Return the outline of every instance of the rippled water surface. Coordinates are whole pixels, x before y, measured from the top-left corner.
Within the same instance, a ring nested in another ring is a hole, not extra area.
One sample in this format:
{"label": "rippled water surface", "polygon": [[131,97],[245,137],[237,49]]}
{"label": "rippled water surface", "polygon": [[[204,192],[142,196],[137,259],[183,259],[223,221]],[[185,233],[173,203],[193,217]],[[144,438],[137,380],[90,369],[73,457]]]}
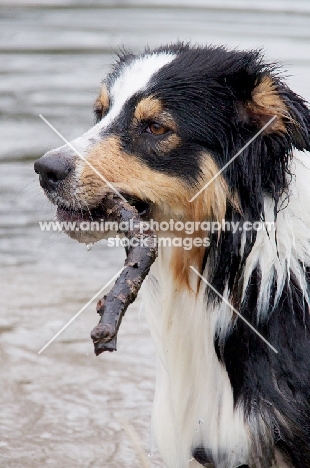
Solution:
{"label": "rippled water surface", "polygon": [[[138,52],[147,44],[153,46],[179,39],[202,43],[219,43],[242,48],[264,47],[269,60],[283,61],[290,86],[310,101],[310,7],[307,1],[292,2],[284,1],[256,2],[248,1],[144,2],[39,1],[0,1],[0,217],[1,286],[0,345],[1,372],[0,385],[0,466],[8,468],[71,467],[139,467],[136,455],[121,420],[129,420],[138,432],[145,451],[150,447],[150,414],[154,390],[155,356],[139,298],[128,310],[119,335],[119,351],[95,358],[89,333],[98,320],[95,310],[95,300],[40,356],[37,351],[123,266],[124,252],[110,249],[102,242],[95,245],[91,251],[60,234],[40,232],[38,220],[53,219],[54,209],[43,196],[33,169],[33,161],[50,148],[59,146],[62,142],[37,115],[42,114],[69,140],[84,132],[92,123],[92,105],[100,80],[107,71],[114,51],[121,45]],[[151,467],[164,466],[156,453],[150,460]]]}

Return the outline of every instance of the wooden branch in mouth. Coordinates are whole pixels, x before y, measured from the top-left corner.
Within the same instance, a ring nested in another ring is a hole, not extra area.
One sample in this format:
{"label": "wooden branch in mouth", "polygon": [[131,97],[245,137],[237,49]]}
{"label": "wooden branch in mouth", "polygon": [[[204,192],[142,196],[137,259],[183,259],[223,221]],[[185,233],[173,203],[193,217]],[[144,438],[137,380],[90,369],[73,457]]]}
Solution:
{"label": "wooden branch in mouth", "polygon": [[[158,253],[157,246],[157,237],[153,230],[140,231],[140,226],[143,221],[139,215],[135,207],[124,201],[115,194],[111,193],[102,202],[106,211],[106,217],[105,221],[113,221],[128,227],[117,231],[122,233],[129,241],[129,246],[126,250],[127,254],[123,270],[109,293],[100,300],[97,305],[97,311],[101,316],[99,323],[91,332],[91,337],[94,343],[95,354],[98,355],[105,351],[116,351],[117,347],[117,334],[123,317],[130,303],[134,302],[143,282],[156,258]],[[134,238],[134,246],[132,241]]]}

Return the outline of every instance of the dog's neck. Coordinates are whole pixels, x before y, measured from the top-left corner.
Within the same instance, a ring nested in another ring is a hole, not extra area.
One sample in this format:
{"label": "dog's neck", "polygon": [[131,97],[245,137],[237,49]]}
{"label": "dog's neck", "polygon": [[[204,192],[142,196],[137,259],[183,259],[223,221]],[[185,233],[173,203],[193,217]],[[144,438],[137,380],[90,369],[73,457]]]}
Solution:
{"label": "dog's neck", "polygon": [[[267,427],[272,427],[270,420],[275,417],[268,402],[273,396],[268,394],[269,371],[263,369],[266,353],[273,359],[273,353],[240,319],[235,329],[236,317],[229,305],[211,293],[206,284],[201,279],[198,293],[182,286],[171,271],[171,259],[174,254],[173,249],[164,248],[159,250],[159,256],[152,268],[144,289],[144,299],[152,336],[158,356],[157,386],[153,422],[158,444],[168,466],[187,468],[195,448],[205,447],[217,467],[236,466],[249,463],[249,455],[264,458],[271,467],[275,452],[265,453],[267,447],[273,447],[273,435]],[[240,311],[262,332],[267,319],[275,331],[269,330],[269,339],[273,344],[285,315],[289,321],[295,317],[302,327],[303,313],[300,306],[309,304],[305,267],[310,265],[308,250],[310,235],[306,228],[310,223],[310,193],[304,173],[305,155],[296,162],[296,185],[292,184],[288,206],[277,214],[276,231],[258,230],[255,241],[244,261],[239,262],[240,296],[236,302],[240,307]],[[217,276],[214,272],[215,259],[208,253],[202,274],[211,285],[216,285]],[[265,220],[274,219],[274,204],[267,196],[265,202]],[[228,302],[232,302],[231,290],[227,279],[220,292]],[[257,400],[257,408],[248,407],[243,395]],[[297,295],[291,305],[286,299],[292,289]],[[253,381],[253,375],[259,375],[263,372],[259,387]],[[247,247],[241,242],[239,246],[240,260]],[[249,434],[254,432],[258,434],[255,448]],[[259,390],[264,383],[265,378],[267,387],[261,391],[266,396],[263,401]],[[191,272],[191,285],[195,285],[195,273]],[[161,426],[161,420],[166,420],[167,430]],[[193,382],[199,380],[198,388],[193,388]],[[244,410],[248,416],[244,420]],[[277,408],[281,413],[284,408]]]}

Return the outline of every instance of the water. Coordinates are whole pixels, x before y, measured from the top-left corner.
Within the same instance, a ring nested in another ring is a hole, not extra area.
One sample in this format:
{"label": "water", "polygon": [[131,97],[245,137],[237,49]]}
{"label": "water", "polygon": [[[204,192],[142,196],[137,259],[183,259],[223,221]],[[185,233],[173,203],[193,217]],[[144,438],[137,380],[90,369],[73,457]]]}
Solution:
{"label": "water", "polygon": [[[154,352],[143,314],[139,317],[140,300],[131,306],[125,317],[119,336],[119,351],[95,358],[89,333],[98,320],[95,310],[96,299],[40,356],[39,351],[123,265],[124,252],[105,247],[103,242],[95,244],[91,251],[59,233],[40,231],[38,221],[53,219],[55,210],[42,194],[33,170],[33,161],[50,148],[61,145],[62,141],[37,115],[42,114],[69,140],[79,135],[92,125],[92,105],[101,79],[108,69],[113,51],[123,44],[137,53],[147,44],[154,46],[179,39],[202,43],[220,43],[243,48],[264,47],[269,60],[283,62],[288,75],[288,81],[295,91],[310,100],[310,10],[308,2],[201,1],[191,2],[156,2],[157,8],[146,2],[117,1],[101,2],[56,0],[25,2],[1,2],[0,39],[1,79],[0,84],[0,200],[1,222],[0,230],[1,274],[0,355],[1,356],[0,465],[6,468],[73,467],[136,467],[139,463],[129,440],[119,421],[123,418],[131,421],[141,437],[141,442],[147,451],[150,435],[149,420],[154,389]],[[157,452],[150,460],[152,467],[163,467]]]}

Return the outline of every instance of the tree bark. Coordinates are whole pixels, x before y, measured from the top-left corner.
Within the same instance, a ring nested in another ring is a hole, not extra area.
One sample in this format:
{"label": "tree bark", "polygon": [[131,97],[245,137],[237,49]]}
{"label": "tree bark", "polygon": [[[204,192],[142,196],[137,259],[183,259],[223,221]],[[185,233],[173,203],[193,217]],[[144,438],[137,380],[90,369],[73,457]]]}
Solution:
{"label": "tree bark", "polygon": [[158,253],[157,246],[157,236],[153,230],[140,231],[140,224],[144,222],[139,215],[135,207],[124,201],[115,194],[110,194],[103,202],[104,208],[106,212],[105,221],[113,221],[123,225],[124,229],[119,229],[117,233],[121,233],[129,240],[129,245],[126,249],[127,255],[122,273],[120,274],[110,292],[101,299],[97,305],[97,311],[101,317],[97,326],[91,331],[91,337],[94,343],[95,354],[98,355],[105,351],[116,351],[117,347],[117,334],[123,317],[130,303],[134,302],[143,282],[156,258]]}

